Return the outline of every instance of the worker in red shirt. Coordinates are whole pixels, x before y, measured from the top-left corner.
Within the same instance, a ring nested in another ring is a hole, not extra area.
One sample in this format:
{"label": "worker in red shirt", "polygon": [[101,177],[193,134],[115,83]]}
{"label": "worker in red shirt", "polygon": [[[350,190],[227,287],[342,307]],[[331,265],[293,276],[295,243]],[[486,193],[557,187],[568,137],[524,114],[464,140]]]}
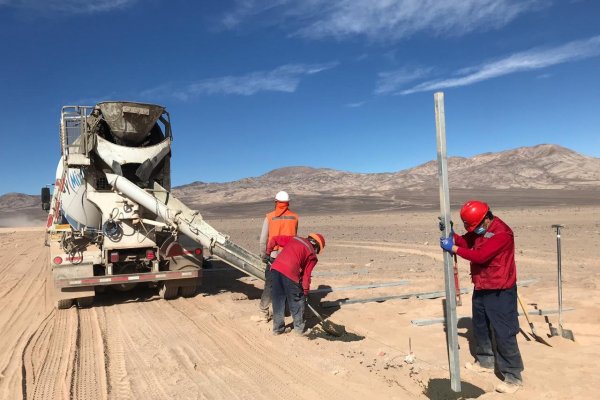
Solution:
{"label": "worker in red shirt", "polygon": [[279,191],[275,197],[275,209],[265,216],[259,240],[260,256],[266,261],[265,282],[259,305],[259,316],[253,319],[259,322],[267,322],[272,318],[269,310],[272,301],[271,290],[272,283],[269,271],[271,261],[277,257],[283,247],[279,246],[272,247],[271,251],[267,251],[268,242],[275,236],[285,235],[286,236],[297,236],[299,218],[297,213],[292,212],[289,208],[290,197],[286,191]]}
{"label": "worker in red shirt", "polygon": [[269,242],[267,248],[267,255],[276,246],[283,246],[282,250],[271,266],[273,319],[273,335],[283,334],[285,330],[284,318],[286,299],[293,319],[294,332],[299,335],[306,335],[304,315],[305,301],[307,300],[310,288],[312,270],[318,262],[317,255],[325,248],[325,239],[320,233],[310,233],[307,238],[295,236],[275,236]]}
{"label": "worker in red shirt", "polygon": [[[488,205],[481,201],[472,200],[465,203],[461,208],[460,215],[467,233],[461,236],[453,232],[449,238],[442,237],[440,244],[444,250],[470,261],[471,278],[474,285],[472,300],[472,315],[473,331],[476,342],[475,364],[467,363],[466,368],[478,372],[488,372],[493,373],[495,364],[505,380],[496,387],[496,391],[504,393],[515,393],[523,383],[521,373],[524,368],[516,337],[519,330],[517,303],[516,272],[514,236],[510,227],[499,218],[493,215]],[[496,343],[496,355],[492,349],[491,330],[493,330]]]}

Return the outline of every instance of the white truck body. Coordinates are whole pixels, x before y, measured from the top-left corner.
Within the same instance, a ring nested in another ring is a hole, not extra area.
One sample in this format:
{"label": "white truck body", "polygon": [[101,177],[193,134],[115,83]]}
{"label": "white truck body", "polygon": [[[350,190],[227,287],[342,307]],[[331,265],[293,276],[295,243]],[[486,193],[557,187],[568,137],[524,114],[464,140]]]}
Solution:
{"label": "white truck body", "polygon": [[160,295],[166,299],[182,296],[194,296],[201,282],[203,255],[207,252],[218,257],[248,274],[264,279],[265,266],[257,256],[230,242],[228,236],[222,234],[205,222],[197,211],[191,210],[170,194],[170,163],[172,138],[169,116],[163,106],[126,102],[103,102],[93,107],[77,106],[62,107],[60,128],[61,154],[56,174],[55,189],[50,200],[48,188],[42,190],[42,207],[49,211],[47,226],[46,244],[50,246],[51,264],[56,290],[57,308],[69,308],[75,299],[80,307],[91,305],[96,292],[111,286],[119,290],[128,290],[142,283],[158,287]]}

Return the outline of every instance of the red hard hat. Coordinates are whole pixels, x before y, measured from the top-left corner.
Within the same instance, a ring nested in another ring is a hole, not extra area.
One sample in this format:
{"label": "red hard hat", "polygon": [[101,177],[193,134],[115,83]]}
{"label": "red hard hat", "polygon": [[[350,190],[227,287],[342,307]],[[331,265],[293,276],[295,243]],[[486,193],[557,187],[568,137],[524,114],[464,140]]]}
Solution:
{"label": "red hard hat", "polygon": [[484,202],[475,200],[470,200],[465,203],[462,207],[460,211],[460,215],[463,222],[465,228],[468,232],[472,232],[483,220],[489,210],[488,204]]}
{"label": "red hard hat", "polygon": [[325,246],[325,241],[324,236],[318,233],[311,233],[307,236],[310,238],[311,238],[318,243],[320,248],[318,253],[322,252]]}

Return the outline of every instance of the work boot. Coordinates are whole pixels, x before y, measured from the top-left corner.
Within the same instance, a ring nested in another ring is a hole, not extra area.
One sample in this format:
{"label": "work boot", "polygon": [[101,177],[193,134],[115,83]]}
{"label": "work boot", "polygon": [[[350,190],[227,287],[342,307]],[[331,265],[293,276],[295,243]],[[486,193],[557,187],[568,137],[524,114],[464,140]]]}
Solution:
{"label": "work boot", "polygon": [[480,373],[494,373],[494,368],[488,368],[481,366],[479,362],[472,363],[468,362],[465,365],[465,369],[475,372]]}
{"label": "work boot", "polygon": [[272,331],[272,333],[275,337],[276,336],[283,334],[289,333],[291,330],[291,328],[289,327],[285,327],[284,329],[279,331],[277,330]]}
{"label": "work boot", "polygon": [[251,319],[252,321],[257,322],[268,322],[271,320],[271,316],[270,313],[266,313],[260,312],[259,315],[252,316]]}
{"label": "work boot", "polygon": [[294,332],[296,336],[305,337],[309,336],[311,332],[311,330],[309,330],[303,331],[294,329]]}
{"label": "work boot", "polygon": [[514,393],[520,389],[521,385],[521,384],[510,382],[506,381],[502,382],[496,386],[495,390],[500,393],[506,393],[510,394]]}

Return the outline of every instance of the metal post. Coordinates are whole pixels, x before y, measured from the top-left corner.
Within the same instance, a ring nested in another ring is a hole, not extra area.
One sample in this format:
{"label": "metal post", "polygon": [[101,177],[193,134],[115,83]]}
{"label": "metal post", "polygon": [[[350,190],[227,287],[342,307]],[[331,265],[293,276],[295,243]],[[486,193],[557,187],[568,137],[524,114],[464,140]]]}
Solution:
{"label": "metal post", "polygon": [[552,227],[556,230],[557,252],[557,277],[558,299],[558,308],[559,312],[558,316],[558,321],[559,329],[562,329],[562,282],[561,259],[561,234],[560,229],[564,226],[559,224],[553,224]]}
{"label": "metal post", "polygon": [[[455,392],[461,392],[461,387],[457,331],[456,294],[454,279],[454,272],[452,262],[452,256],[449,252],[443,251],[446,299],[445,304],[447,342],[447,346],[451,384],[451,389]],[[436,92],[434,96],[436,124],[437,152],[441,218],[445,225],[444,237],[448,237],[451,233],[451,224],[447,160],[446,136],[445,129],[444,96],[443,92]]]}
{"label": "metal post", "polygon": [[562,318],[561,314],[562,308],[562,282],[561,259],[561,240],[560,231],[561,225],[555,225],[557,233],[557,255],[558,277],[558,284],[559,306],[559,325],[562,325]]}

